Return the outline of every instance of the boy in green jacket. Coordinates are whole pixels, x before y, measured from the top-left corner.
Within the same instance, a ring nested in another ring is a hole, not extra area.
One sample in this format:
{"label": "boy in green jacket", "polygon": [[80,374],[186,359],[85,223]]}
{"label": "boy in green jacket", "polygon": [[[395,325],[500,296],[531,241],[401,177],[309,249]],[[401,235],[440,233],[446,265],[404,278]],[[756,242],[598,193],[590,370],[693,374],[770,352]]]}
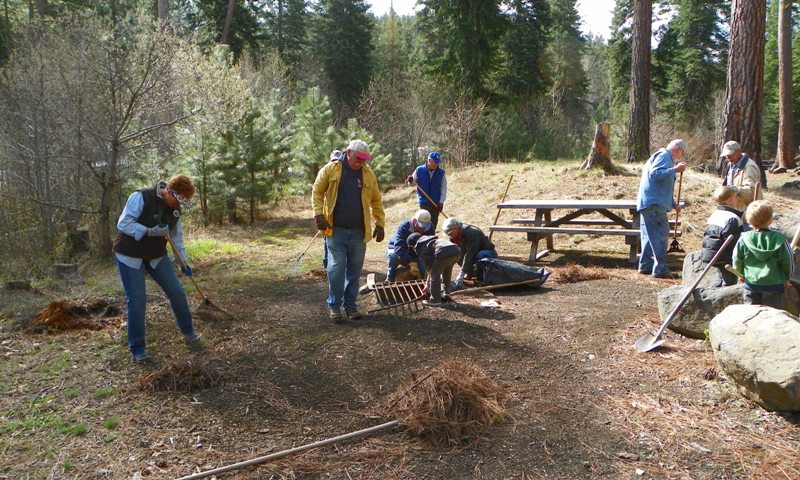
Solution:
{"label": "boy in green jacket", "polygon": [[734,249],[733,258],[733,268],[744,276],[743,303],[765,305],[781,309],[785,285],[791,276],[793,268],[792,254],[784,234],[780,232],[767,229],[773,220],[773,207],[769,202],[760,200],[750,203],[745,214],[748,223],[752,226],[753,230],[742,234]]}

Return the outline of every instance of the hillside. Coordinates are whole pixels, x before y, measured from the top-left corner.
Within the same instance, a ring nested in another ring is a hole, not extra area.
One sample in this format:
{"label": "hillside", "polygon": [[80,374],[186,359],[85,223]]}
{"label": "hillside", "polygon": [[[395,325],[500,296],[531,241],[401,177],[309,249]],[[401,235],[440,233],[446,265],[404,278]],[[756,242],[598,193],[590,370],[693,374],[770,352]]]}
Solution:
{"label": "hillside", "polygon": [[[197,327],[209,344],[204,352],[192,353],[182,344],[165,298],[152,283],[148,285],[148,342],[156,365],[146,369],[132,363],[125,346],[124,300],[114,266],[89,262],[82,265],[83,285],[67,285],[52,280],[37,282],[37,292],[2,292],[0,386],[0,478],[177,478],[393,420],[380,409],[392,392],[445,361],[455,359],[475,365],[508,390],[511,417],[466,446],[434,446],[408,433],[392,430],[228,474],[223,478],[438,479],[573,478],[766,479],[799,477],[800,431],[795,418],[768,413],[739,397],[719,370],[707,343],[667,333],[665,347],[643,355],[632,349],[635,339],[658,328],[657,292],[679,281],[642,278],[627,262],[628,248],[620,237],[556,236],[555,250],[540,264],[553,272],[541,290],[494,292],[501,308],[492,310],[479,307],[485,296],[465,296],[456,309],[426,309],[412,315],[383,314],[335,326],[327,319],[325,279],[321,267],[322,242],[314,240],[298,268],[295,262],[314,234],[308,198],[285,201],[271,218],[253,228],[186,229],[195,277],[204,293],[231,316],[196,309],[201,299],[189,283]],[[612,176],[573,170],[577,162],[526,164],[486,164],[448,172],[450,195],[444,212],[484,228],[492,224],[510,174],[509,199],[635,199],[639,168],[630,167],[630,176]],[[85,316],[100,327],[45,335],[22,329],[51,300],[94,301],[100,298],[110,306]],[[683,179],[683,247],[689,252],[699,247],[705,220],[714,207],[710,195],[719,180],[707,174],[688,172]],[[413,188],[397,187],[386,191],[387,235],[416,209]],[[498,233],[493,238],[502,257],[524,261],[530,246],[521,233]],[[364,274],[385,275],[384,244],[369,243]],[[800,205],[799,199],[779,196],[775,187],[766,193],[782,215],[793,216]],[[682,256],[673,255],[672,270],[679,275]],[[376,300],[364,295],[361,306],[371,308]],[[776,185],[792,178],[769,177]],[[504,212],[500,224],[512,218]]]}

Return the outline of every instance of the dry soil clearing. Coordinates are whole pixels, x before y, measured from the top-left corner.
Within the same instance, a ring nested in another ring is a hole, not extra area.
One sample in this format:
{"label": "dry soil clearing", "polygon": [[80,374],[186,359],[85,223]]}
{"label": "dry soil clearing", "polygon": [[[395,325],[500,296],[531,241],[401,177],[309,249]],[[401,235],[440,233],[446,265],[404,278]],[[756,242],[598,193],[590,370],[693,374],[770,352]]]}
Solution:
{"label": "dry soil clearing", "polygon": [[[643,355],[632,349],[635,339],[658,328],[656,293],[679,280],[654,280],[637,274],[627,263],[627,249],[620,237],[556,237],[556,251],[540,264],[554,273],[541,290],[495,292],[502,308],[490,310],[478,306],[485,296],[464,297],[454,309],[426,309],[416,315],[378,315],[336,326],[327,320],[325,279],[320,267],[321,243],[311,246],[298,273],[292,263],[314,234],[305,200],[289,214],[251,229],[213,230],[190,229],[189,238],[206,248],[194,269],[202,290],[233,316],[197,315],[198,328],[209,342],[206,351],[191,354],[181,342],[165,300],[151,284],[148,317],[149,348],[156,361],[150,369],[133,365],[124,346],[124,307],[113,267],[93,265],[83,269],[87,284],[75,287],[43,285],[39,293],[3,294],[0,374],[0,478],[173,478],[241,461],[389,421],[379,408],[397,387],[449,359],[472,363],[510,391],[510,418],[465,445],[434,446],[403,431],[393,430],[228,474],[223,478],[409,478],[413,479],[648,478],[713,479],[800,478],[800,439],[797,418],[768,413],[739,397],[718,368],[708,344],[667,332],[665,347]],[[613,177],[577,172],[564,164],[489,165],[450,173],[451,197],[445,212],[485,228],[492,223],[508,177],[514,175],[508,198],[634,198],[639,172]],[[52,299],[101,298],[120,308],[85,313],[91,321],[103,316],[102,329],[49,334],[18,330]],[[686,251],[698,248],[716,178],[691,172],[684,177],[684,196],[692,205],[683,213]],[[416,210],[412,191],[402,187],[386,194],[388,232]],[[528,246],[522,234],[502,233],[493,237],[503,258],[525,260]],[[383,278],[385,244],[369,244],[365,272]],[[782,214],[793,215],[799,202],[774,188],[767,193]],[[682,256],[675,256],[673,270],[679,273]],[[364,296],[363,307],[374,307],[374,299]],[[773,185],[791,178],[769,177]],[[196,305],[200,298],[188,287]]]}

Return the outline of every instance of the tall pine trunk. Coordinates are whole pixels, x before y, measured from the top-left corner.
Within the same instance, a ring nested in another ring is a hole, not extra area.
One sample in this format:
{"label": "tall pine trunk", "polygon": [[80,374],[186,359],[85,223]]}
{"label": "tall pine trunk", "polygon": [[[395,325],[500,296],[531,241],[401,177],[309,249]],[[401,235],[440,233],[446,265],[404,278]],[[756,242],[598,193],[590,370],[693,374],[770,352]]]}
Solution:
{"label": "tall pine trunk", "polygon": [[793,123],[792,112],[792,15],[792,0],[780,0],[779,5],[778,31],[779,87],[779,116],[778,139],[776,153],[777,167],[792,168],[797,167],[794,158],[792,127]]}
{"label": "tall pine trunk", "polygon": [[761,161],[761,131],[763,100],[763,85],[766,9],[766,3],[762,0],[733,0],[731,8],[731,29],[725,103],[723,125],[723,138],[721,143],[734,139],[740,143],[744,152],[758,164],[762,172],[762,185],[766,187],[766,178]]}
{"label": "tall pine trunk", "polygon": [[635,0],[632,34],[631,86],[629,96],[629,108],[627,150],[626,162],[642,162],[649,157],[650,117],[650,81],[651,62],[652,4],[652,0]]}
{"label": "tall pine trunk", "polygon": [[235,0],[229,0],[227,9],[226,16],[221,39],[219,44],[229,45],[229,36],[234,12],[235,4]]}

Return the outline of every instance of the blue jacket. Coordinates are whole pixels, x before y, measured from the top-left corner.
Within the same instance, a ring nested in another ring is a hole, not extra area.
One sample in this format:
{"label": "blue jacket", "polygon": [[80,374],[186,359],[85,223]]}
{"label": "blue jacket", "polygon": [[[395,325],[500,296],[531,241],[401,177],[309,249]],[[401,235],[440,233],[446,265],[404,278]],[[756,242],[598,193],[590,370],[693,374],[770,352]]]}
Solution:
{"label": "blue jacket", "polygon": [[671,152],[665,149],[660,149],[647,160],[643,168],[637,199],[637,212],[653,205],[659,205],[670,211],[674,205],[673,192],[676,173],[674,166]]}
{"label": "blue jacket", "polygon": [[[407,240],[411,233],[415,232],[413,225],[413,221],[410,219],[400,223],[395,232],[390,239],[387,246],[388,250],[393,251],[401,258],[407,261],[411,261],[416,260],[416,256],[412,255],[407,246]],[[434,233],[432,228],[427,231],[421,233],[424,235],[433,235]]]}
{"label": "blue jacket", "polygon": [[[422,164],[416,168],[416,181],[419,187],[435,201],[441,202],[441,190],[443,179],[445,175],[445,171],[440,167],[435,170],[432,178],[431,178],[426,165]],[[431,203],[423,194],[417,191],[419,205],[431,205]]]}

